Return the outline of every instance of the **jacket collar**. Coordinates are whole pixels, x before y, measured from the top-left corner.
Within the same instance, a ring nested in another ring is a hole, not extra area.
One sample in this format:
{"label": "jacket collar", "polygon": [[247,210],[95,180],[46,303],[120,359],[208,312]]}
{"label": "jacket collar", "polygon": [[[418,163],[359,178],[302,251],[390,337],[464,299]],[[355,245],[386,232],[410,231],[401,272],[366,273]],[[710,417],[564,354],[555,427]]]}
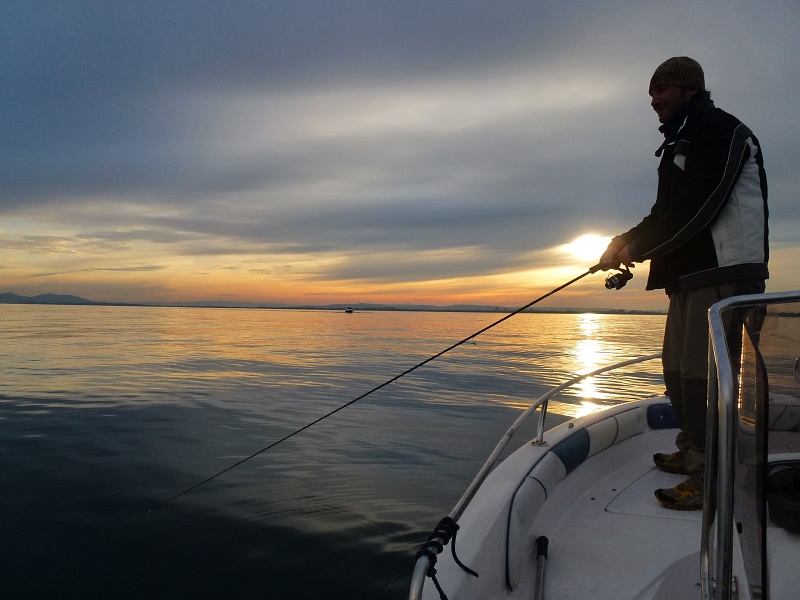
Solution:
{"label": "jacket collar", "polygon": [[666,147],[675,143],[680,132],[691,118],[709,108],[713,108],[714,104],[710,97],[709,92],[702,92],[693,99],[682,106],[677,110],[675,114],[659,127],[659,131],[664,135],[664,141],[655,153],[655,157],[660,157]]}

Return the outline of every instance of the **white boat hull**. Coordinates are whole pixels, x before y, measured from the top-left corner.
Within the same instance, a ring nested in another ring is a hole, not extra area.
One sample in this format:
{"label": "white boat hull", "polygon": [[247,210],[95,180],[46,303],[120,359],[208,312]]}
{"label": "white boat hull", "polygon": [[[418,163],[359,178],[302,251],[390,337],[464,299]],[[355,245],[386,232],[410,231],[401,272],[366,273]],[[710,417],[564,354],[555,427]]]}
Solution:
{"label": "white boat hull", "polygon": [[[489,476],[459,521],[456,552],[461,561],[480,574],[477,579],[458,568],[447,551],[439,556],[437,567],[439,583],[449,598],[532,598],[537,572],[536,539],[542,535],[550,539],[545,583],[549,598],[569,599],[602,598],[691,598],[699,580],[698,557],[701,515],[697,513],[677,513],[660,507],[653,495],[654,488],[675,486],[683,477],[655,470],[651,454],[672,448],[677,429],[650,427],[646,412],[670,411],[667,398],[657,398],[624,405],[575,420],[547,432],[547,446],[527,445],[502,462]],[[423,598],[439,599],[438,591],[429,585]],[[636,534],[623,539],[617,533],[622,529]],[[676,570],[682,577],[679,585],[673,575]],[[669,582],[661,595],[662,580]]]}
{"label": "white boat hull", "polygon": [[[502,600],[534,598],[537,573],[536,538],[547,536],[550,550],[545,568],[545,600],[667,600],[700,598],[700,552],[702,513],[672,511],[661,506],[653,495],[655,489],[675,486],[686,477],[656,470],[651,455],[673,449],[677,428],[648,425],[647,411],[666,414],[669,406],[667,398],[652,398],[622,405],[580,418],[547,432],[547,446],[527,444],[503,462],[488,476],[459,521],[456,552],[461,561],[480,575],[476,579],[457,566],[447,548],[437,557],[437,579],[449,600]],[[796,569],[800,537],[768,522],[772,577],[772,598],[793,598],[797,590],[784,575]],[[582,446],[573,436],[588,437],[586,457],[575,465],[582,451],[561,452],[567,461],[557,455],[559,444]],[[426,585],[423,599],[440,600],[435,586]],[[800,456],[800,448],[788,447],[782,439],[789,456]],[[740,554],[735,547],[734,561]]]}

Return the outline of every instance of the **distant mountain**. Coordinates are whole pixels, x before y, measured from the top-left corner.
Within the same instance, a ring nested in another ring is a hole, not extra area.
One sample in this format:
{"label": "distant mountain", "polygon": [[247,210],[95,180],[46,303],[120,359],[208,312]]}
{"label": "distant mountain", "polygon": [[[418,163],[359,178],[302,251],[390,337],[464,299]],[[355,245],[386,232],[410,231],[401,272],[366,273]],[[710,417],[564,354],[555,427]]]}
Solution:
{"label": "distant mountain", "polygon": [[[230,301],[196,301],[192,302],[158,303],[141,303],[140,306],[168,306],[191,307],[220,308],[286,308],[320,310],[344,310],[349,307],[356,310],[373,311],[471,311],[483,312],[490,311],[494,312],[507,310],[500,307],[492,307],[472,305],[455,305],[447,306],[402,304],[394,305],[359,303],[353,304],[305,305],[290,305],[275,303],[254,303]],[[131,306],[127,303],[105,302],[99,302],[71,295],[64,295],[48,293],[35,296],[24,296],[11,293],[1,293],[0,298],[0,304],[42,304],[65,305],[122,305]]]}
{"label": "distant mountain", "polygon": [[67,305],[86,305],[99,304],[96,302],[72,295],[63,295],[47,293],[34,296],[23,296],[12,293],[4,293],[0,295],[0,304],[44,304]]}

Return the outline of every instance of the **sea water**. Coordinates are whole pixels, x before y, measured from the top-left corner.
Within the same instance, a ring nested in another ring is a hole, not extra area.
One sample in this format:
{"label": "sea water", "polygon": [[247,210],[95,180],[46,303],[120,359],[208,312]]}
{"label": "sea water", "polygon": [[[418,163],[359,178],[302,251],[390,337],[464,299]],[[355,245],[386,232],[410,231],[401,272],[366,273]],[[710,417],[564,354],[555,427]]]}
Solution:
{"label": "sea water", "polygon": [[[554,385],[612,363],[660,351],[663,315],[519,314],[416,370],[414,366],[501,318],[503,313],[275,310],[81,306],[0,305],[0,595],[11,598],[307,598],[344,599],[405,598],[416,551],[440,518],[446,516],[500,437],[526,406]],[[664,392],[658,360],[586,380],[551,401],[547,426],[619,402]],[[265,448],[366,393],[363,398],[260,454]],[[170,502],[163,502],[241,461],[245,462]],[[535,435],[534,419],[519,434],[518,446]],[[409,369],[413,371],[373,393],[367,393]]]}

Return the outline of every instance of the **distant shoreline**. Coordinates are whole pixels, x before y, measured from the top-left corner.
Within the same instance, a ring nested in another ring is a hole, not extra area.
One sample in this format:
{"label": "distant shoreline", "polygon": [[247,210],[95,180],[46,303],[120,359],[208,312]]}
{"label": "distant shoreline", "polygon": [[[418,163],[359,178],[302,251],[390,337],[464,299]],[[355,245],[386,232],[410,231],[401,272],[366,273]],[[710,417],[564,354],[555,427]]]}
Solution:
{"label": "distant shoreline", "polygon": [[[442,312],[487,313],[500,314],[513,312],[518,309],[508,307],[473,305],[451,305],[447,306],[427,305],[338,304],[322,305],[289,305],[262,303],[248,303],[221,301],[182,302],[166,303],[129,303],[91,300],[72,295],[45,294],[34,296],[23,296],[11,293],[1,293],[0,304],[83,306],[106,306],[172,308],[224,308],[270,310],[307,310],[344,311],[351,308],[354,312]],[[666,315],[665,311],[629,309],[587,308],[531,308],[522,312],[529,313],[574,314]]]}

